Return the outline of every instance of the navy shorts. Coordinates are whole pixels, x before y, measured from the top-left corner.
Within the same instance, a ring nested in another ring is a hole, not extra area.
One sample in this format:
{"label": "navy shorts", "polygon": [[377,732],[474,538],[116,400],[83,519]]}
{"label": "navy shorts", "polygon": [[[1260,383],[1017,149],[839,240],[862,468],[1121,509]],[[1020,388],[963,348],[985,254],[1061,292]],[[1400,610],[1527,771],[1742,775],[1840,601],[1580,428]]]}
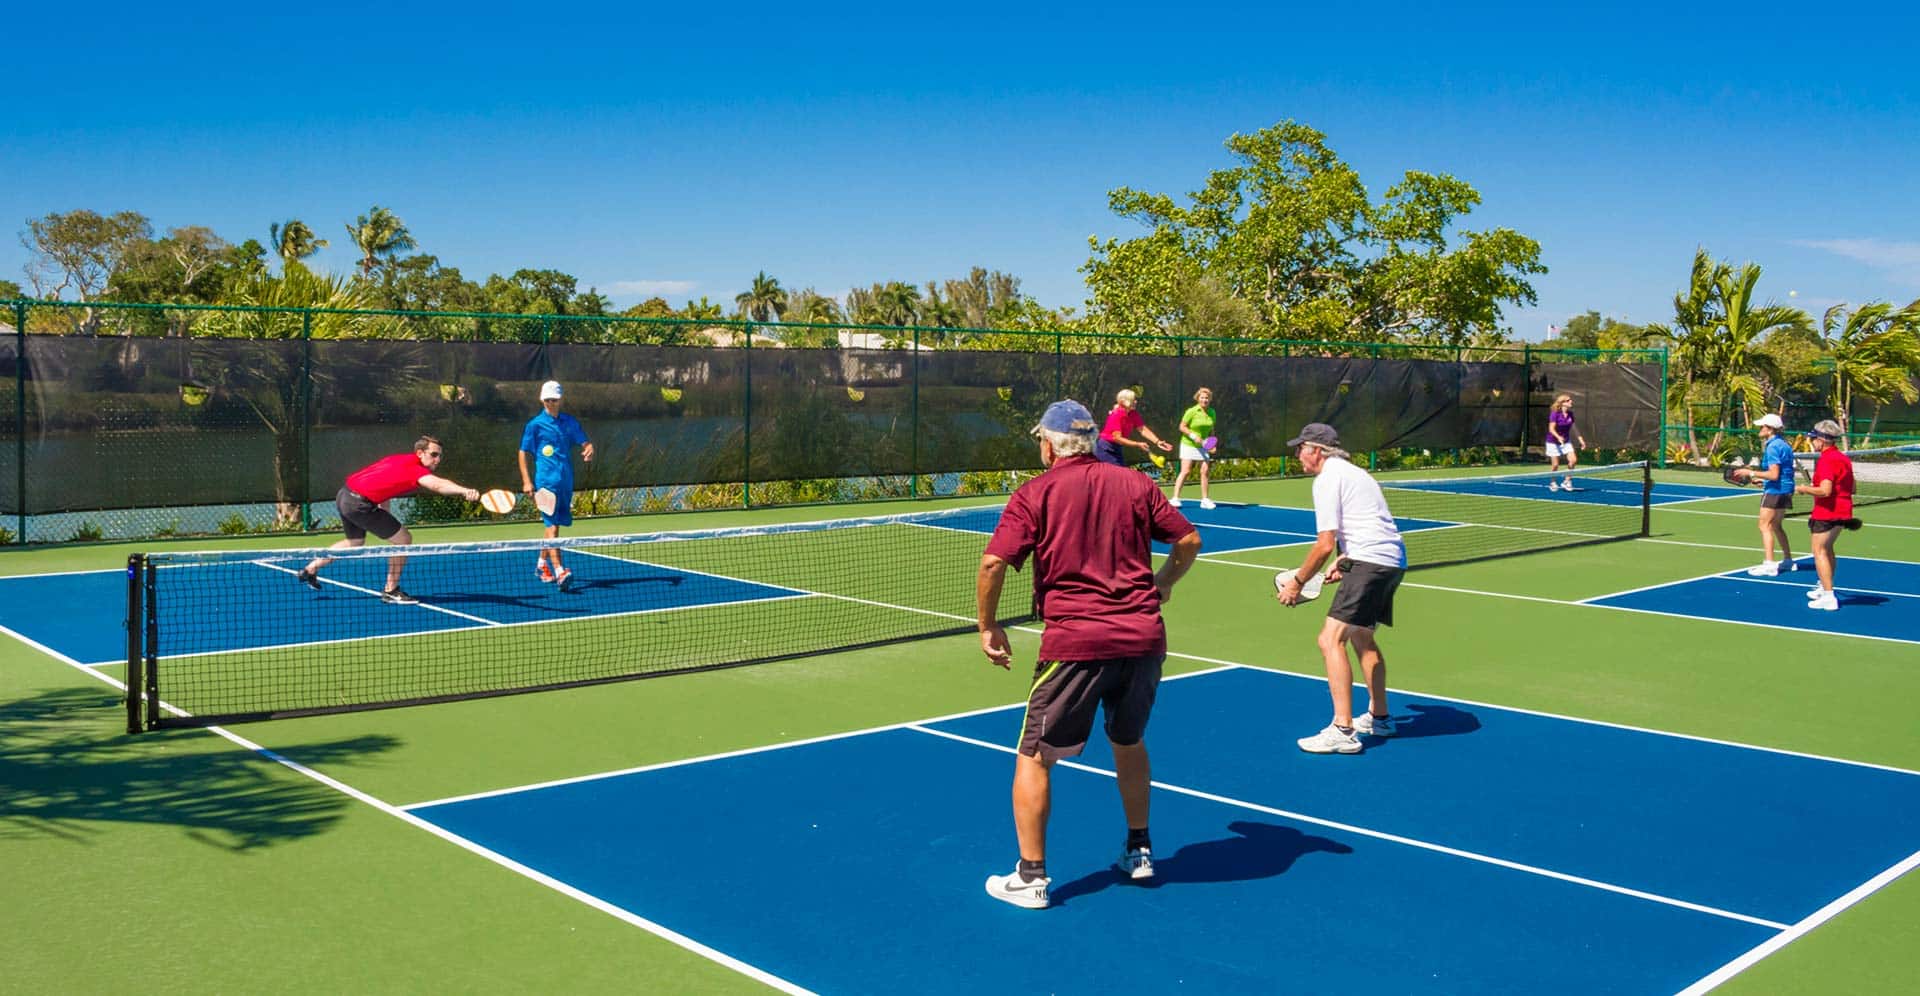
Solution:
{"label": "navy shorts", "polygon": [[1157,692],[1165,656],[1164,652],[1138,656],[1078,662],[1038,661],[1019,743],[1019,753],[1051,762],[1080,754],[1091,732],[1096,711],[1104,705],[1106,712],[1105,732],[1112,743],[1127,747],[1142,741]]}

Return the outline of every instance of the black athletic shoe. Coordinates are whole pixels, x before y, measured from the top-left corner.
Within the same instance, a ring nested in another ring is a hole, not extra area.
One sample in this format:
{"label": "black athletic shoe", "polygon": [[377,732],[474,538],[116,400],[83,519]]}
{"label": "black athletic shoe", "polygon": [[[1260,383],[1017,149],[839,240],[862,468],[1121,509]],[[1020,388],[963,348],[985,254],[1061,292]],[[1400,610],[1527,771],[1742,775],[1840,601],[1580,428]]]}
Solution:
{"label": "black athletic shoe", "polygon": [[395,605],[410,605],[419,604],[419,600],[396,587],[383,592],[381,598],[384,603]]}
{"label": "black athletic shoe", "polygon": [[297,574],[297,579],[302,583],[310,587],[317,592],[323,589],[318,579],[317,574],[307,569],[302,569]]}

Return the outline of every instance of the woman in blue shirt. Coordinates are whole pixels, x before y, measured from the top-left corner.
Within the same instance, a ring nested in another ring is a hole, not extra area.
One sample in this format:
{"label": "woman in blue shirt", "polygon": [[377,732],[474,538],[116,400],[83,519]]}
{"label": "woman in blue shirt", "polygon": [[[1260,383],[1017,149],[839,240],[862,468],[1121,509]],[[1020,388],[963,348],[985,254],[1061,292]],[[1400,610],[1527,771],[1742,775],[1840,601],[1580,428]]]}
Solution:
{"label": "woman in blue shirt", "polygon": [[[1761,563],[1747,570],[1748,575],[1758,577],[1776,576],[1782,569],[1790,571],[1795,567],[1783,521],[1785,514],[1791,510],[1794,491],[1794,456],[1791,446],[1781,434],[1783,422],[1779,414],[1767,413],[1754,422],[1764,443],[1759,469],[1745,468],[1735,473],[1738,479],[1762,485],[1763,495],[1758,517],[1758,527],[1762,538],[1763,558]],[[1781,558],[1777,564],[1773,557],[1776,540]]]}

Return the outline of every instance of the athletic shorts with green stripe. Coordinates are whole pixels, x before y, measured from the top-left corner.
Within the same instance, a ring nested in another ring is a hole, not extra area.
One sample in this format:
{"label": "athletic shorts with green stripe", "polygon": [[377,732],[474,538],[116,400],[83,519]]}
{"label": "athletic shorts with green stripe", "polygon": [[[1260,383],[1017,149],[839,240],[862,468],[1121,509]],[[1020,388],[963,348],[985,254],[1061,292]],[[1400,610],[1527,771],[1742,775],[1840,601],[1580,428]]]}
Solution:
{"label": "athletic shorts with green stripe", "polygon": [[1142,742],[1155,699],[1166,654],[1158,652],[1145,655],[1088,661],[1038,661],[1023,723],[1018,752],[1050,762],[1080,755],[1091,732],[1096,711],[1104,705],[1106,713],[1105,732],[1112,743],[1127,747]]}

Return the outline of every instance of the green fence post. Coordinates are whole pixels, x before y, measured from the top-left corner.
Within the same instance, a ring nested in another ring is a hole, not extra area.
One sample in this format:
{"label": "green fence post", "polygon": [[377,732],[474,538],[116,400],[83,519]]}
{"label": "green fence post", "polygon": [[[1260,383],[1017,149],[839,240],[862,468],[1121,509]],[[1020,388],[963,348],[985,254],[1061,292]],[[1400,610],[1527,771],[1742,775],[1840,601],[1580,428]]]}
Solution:
{"label": "green fence post", "polygon": [[1060,400],[1064,397],[1063,393],[1064,387],[1063,362],[1063,339],[1064,333],[1059,330],[1055,330],[1056,376],[1055,390],[1053,394],[1053,400]]}
{"label": "green fence post", "polygon": [[[1378,368],[1379,352],[1377,346],[1368,346],[1370,364],[1368,372],[1368,378],[1370,401],[1370,427],[1375,432],[1379,430],[1378,417]],[[1369,450],[1369,471],[1377,470],[1378,450],[1377,445]]]}
{"label": "green fence post", "polygon": [[302,330],[303,352],[301,376],[302,439],[301,470],[299,483],[303,531],[312,531],[314,527],[311,503],[310,479],[311,475],[312,385],[311,371],[313,355],[312,330],[312,309],[304,309],[302,313]]}
{"label": "green fence post", "polygon": [[26,518],[27,496],[25,399],[27,354],[26,346],[27,304],[23,301],[15,301],[14,311],[17,346],[16,359],[16,474],[17,526],[15,542],[23,544],[27,542]]}
{"label": "green fence post", "polygon": [[910,497],[918,498],[918,476],[919,392],[920,329],[915,325],[913,332],[913,348],[910,360],[912,372],[910,429],[911,433],[910,452]]}
{"label": "green fence post", "polygon": [[1522,420],[1519,444],[1519,462],[1525,462],[1529,440],[1532,382],[1532,361],[1530,344],[1523,344],[1523,390],[1520,402],[1522,410]]}
{"label": "green fence post", "polygon": [[743,365],[744,379],[743,430],[743,508],[751,508],[751,444],[752,424],[751,325],[744,328],[745,361]]}
{"label": "green fence post", "polygon": [[1660,350],[1661,358],[1661,380],[1658,404],[1660,413],[1658,442],[1656,447],[1657,453],[1656,458],[1660,468],[1666,469],[1666,454],[1668,403],[1667,397],[1669,386],[1669,365],[1670,351],[1664,347]]}

